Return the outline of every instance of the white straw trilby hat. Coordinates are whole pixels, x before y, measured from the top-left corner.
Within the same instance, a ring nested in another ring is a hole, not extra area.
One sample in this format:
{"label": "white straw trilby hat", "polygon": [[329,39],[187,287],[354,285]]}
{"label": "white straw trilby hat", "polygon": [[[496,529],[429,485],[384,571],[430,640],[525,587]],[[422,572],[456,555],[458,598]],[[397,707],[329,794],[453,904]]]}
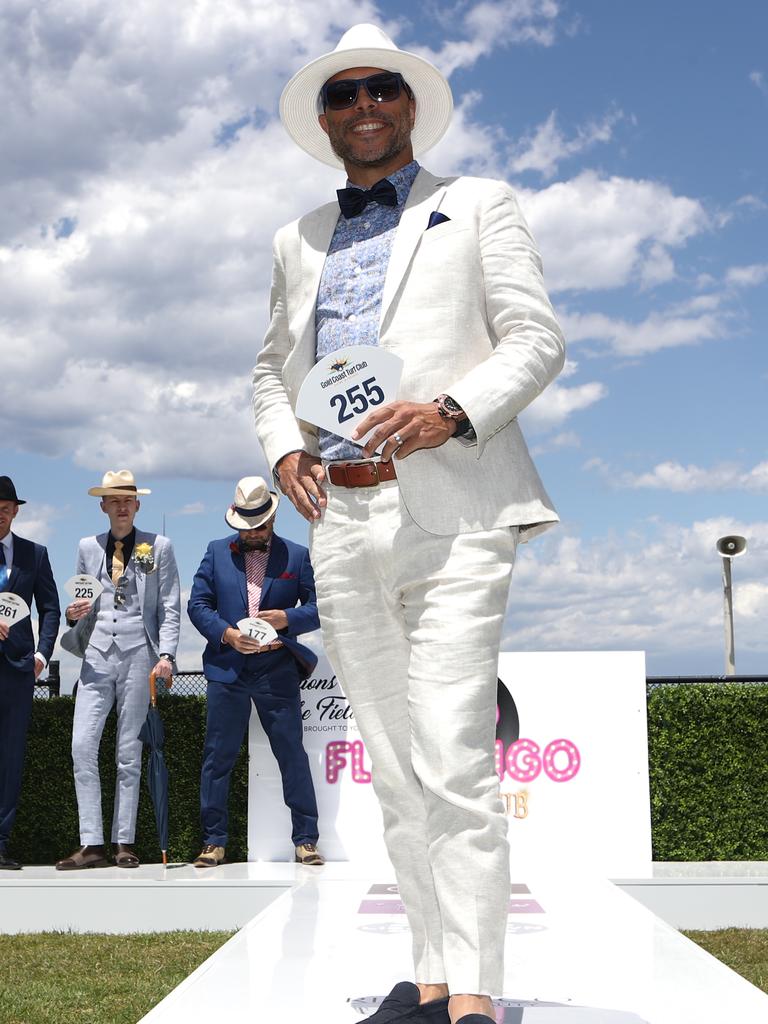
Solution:
{"label": "white straw trilby hat", "polygon": [[411,137],[415,157],[436,144],[446,132],[452,116],[453,100],[449,83],[440,71],[424,58],[400,49],[379,27],[369,24],[359,24],[348,30],[342,37],[335,50],[312,61],[294,75],[284,88],[280,101],[280,116],[288,133],[298,145],[313,157],[335,168],[344,166],[331,148],[328,138],[318,122],[318,99],[323,83],[338,73],[355,67],[368,67],[400,72],[412,91],[416,101],[415,124]]}
{"label": "white straw trilby hat", "polygon": [[254,529],[264,524],[275,514],[279,501],[279,494],[271,491],[263,478],[255,476],[243,478],[237,484],[234,500],[225,513],[225,520],[230,527],[237,530],[245,530]]}

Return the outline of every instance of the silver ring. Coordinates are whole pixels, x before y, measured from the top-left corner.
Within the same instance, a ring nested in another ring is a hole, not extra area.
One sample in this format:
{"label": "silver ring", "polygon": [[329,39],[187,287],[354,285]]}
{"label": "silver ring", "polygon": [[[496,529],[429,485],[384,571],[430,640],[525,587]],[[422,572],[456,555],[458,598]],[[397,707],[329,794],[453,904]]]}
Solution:
{"label": "silver ring", "polygon": [[392,439],[396,442],[398,447],[402,446],[404,443],[404,439],[397,433],[392,434]]}

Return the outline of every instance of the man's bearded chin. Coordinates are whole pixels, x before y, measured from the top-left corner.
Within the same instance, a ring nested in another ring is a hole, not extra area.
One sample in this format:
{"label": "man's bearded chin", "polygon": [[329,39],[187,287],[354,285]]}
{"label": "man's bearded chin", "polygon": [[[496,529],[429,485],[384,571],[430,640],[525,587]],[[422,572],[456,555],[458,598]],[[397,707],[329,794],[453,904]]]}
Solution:
{"label": "man's bearded chin", "polygon": [[268,543],[266,540],[256,539],[250,540],[240,539],[239,544],[241,551],[256,551],[263,552],[268,549]]}
{"label": "man's bearded chin", "polygon": [[[340,125],[329,131],[329,142],[333,151],[339,159],[353,166],[368,167],[374,167],[384,165],[405,149],[409,142],[412,127],[409,114],[405,115],[398,119],[388,118],[380,118],[396,128],[386,148],[366,158],[361,158],[355,155],[352,145],[344,138],[344,130]],[[358,118],[354,123],[361,123],[366,118]]]}

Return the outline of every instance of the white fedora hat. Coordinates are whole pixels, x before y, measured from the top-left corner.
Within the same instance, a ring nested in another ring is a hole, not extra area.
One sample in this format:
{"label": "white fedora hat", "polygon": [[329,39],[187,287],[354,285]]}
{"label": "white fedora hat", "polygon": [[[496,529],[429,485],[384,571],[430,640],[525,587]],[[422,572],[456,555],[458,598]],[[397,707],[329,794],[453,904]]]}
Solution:
{"label": "white fedora hat", "polygon": [[235,530],[245,530],[254,529],[264,524],[275,514],[279,501],[279,494],[270,491],[264,479],[257,476],[242,478],[237,485],[234,500],[225,514],[226,523]]}
{"label": "white fedora hat", "polygon": [[283,90],[280,101],[280,115],[286,129],[295,142],[310,155],[335,168],[344,166],[331,148],[327,136],[318,122],[318,100],[323,83],[338,73],[356,67],[369,67],[401,73],[414,95],[416,102],[415,124],[411,137],[414,155],[418,156],[436,144],[446,132],[452,116],[453,100],[449,83],[440,71],[424,58],[399,49],[381,29],[371,24],[358,24],[344,33],[335,50],[309,63],[294,75]]}
{"label": "white fedora hat", "polygon": [[93,487],[88,490],[88,494],[94,496],[129,496],[146,495],[152,492],[147,489],[138,489],[132,471],[127,470],[108,471],[104,474],[101,487]]}

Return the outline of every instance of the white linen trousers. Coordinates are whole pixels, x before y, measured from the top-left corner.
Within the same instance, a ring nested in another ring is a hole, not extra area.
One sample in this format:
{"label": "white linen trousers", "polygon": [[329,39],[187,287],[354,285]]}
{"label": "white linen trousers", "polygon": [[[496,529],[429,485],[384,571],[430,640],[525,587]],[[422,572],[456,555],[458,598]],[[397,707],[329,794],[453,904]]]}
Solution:
{"label": "white linen trousers", "polygon": [[374,788],[382,807],[385,839],[413,935],[415,981],[447,984],[451,993],[500,994],[503,980],[503,951],[509,899],[509,856],[507,828],[494,761],[498,650],[518,537],[517,526],[445,537],[423,531],[408,514],[395,480],[373,488],[348,489],[327,483],[328,505],[311,530],[311,551],[325,648],[350,702],[372,764]]}

